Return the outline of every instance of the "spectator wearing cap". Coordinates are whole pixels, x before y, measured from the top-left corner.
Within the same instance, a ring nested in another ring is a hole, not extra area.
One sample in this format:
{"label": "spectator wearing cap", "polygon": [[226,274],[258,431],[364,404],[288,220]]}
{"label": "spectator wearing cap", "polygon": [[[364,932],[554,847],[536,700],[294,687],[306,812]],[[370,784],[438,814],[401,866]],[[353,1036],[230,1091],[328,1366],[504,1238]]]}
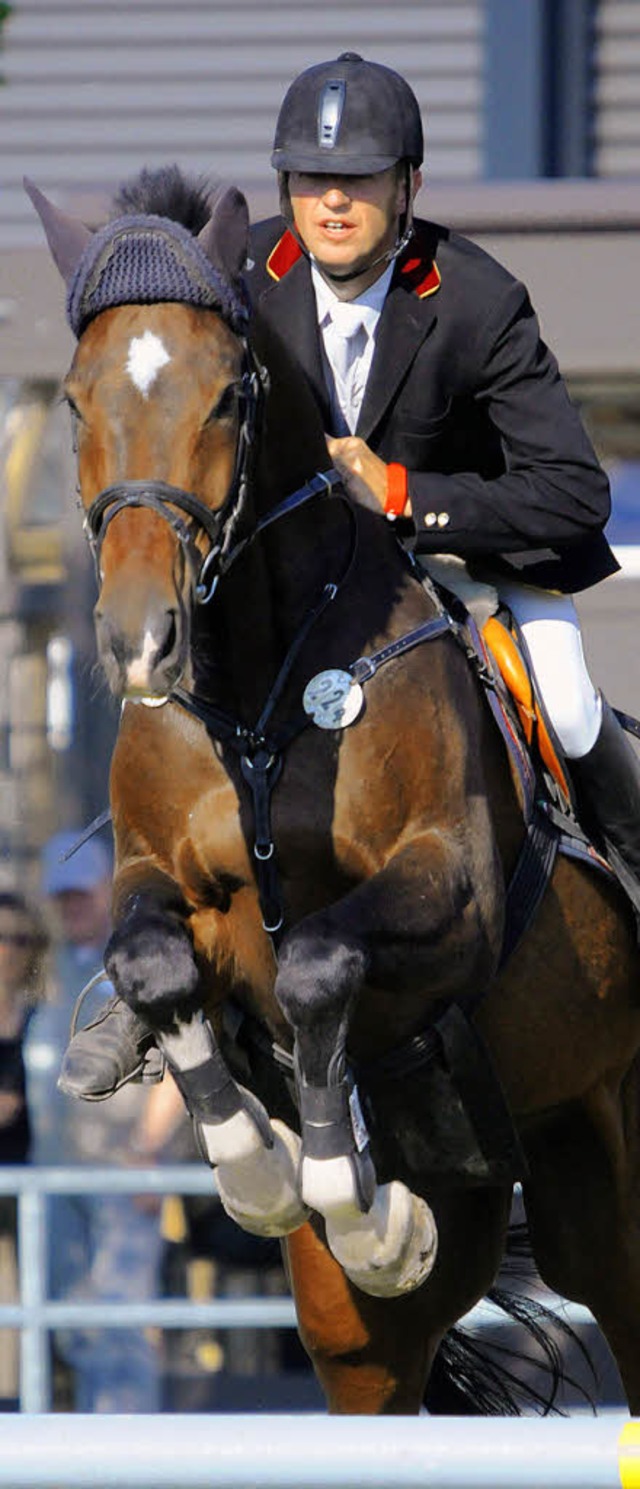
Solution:
{"label": "spectator wearing cap", "polygon": [[51,909],[59,940],[69,952],[72,962],[80,969],[97,962],[100,967],[104,946],[109,935],[112,867],[109,853],[101,841],[93,838],[77,847],[77,833],[60,831],[45,844],[42,857],[42,889]]}
{"label": "spectator wearing cap", "polygon": [[[138,1135],[147,1131],[148,1087],[131,1083],[105,1101],[81,1106],[58,1086],[58,1076],[78,996],[102,970],[104,948],[110,932],[111,856],[97,837],[77,846],[77,832],[59,832],[45,844],[42,855],[42,890],[53,933],[53,984],[51,998],[32,1016],[25,1046],[28,1099],[32,1122],[32,1162],[47,1165],[120,1166],[137,1162]],[[159,1209],[130,1195],[50,1195],[47,1231],[50,1296],[66,1300],[138,1302],[158,1295],[162,1248]],[[152,1412],[159,1409],[161,1398],[161,1362],[157,1340],[140,1329],[89,1330],[80,1327],[55,1331],[55,1355],[70,1370],[74,1409],[83,1412]],[[105,987],[103,979],[86,995],[86,1015],[104,999]]]}

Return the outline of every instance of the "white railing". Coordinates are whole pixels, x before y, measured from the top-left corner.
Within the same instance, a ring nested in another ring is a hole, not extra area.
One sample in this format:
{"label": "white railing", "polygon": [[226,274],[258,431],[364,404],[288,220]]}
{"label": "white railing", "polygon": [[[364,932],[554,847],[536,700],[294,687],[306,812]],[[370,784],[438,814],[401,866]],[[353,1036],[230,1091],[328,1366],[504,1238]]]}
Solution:
{"label": "white railing", "polygon": [[258,1414],[189,1416],[63,1416],[6,1418],[2,1425],[0,1485],[12,1489],[428,1489],[596,1489],[634,1489],[640,1482],[640,1422],[630,1423],[617,1413],[600,1419],[498,1419],[326,1417]]}

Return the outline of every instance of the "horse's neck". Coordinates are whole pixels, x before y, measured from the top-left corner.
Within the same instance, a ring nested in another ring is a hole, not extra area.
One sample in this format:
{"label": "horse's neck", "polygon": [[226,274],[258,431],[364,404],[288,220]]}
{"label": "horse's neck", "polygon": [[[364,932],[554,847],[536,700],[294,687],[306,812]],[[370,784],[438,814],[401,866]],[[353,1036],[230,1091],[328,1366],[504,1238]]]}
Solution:
{"label": "horse's neck", "polygon": [[[209,614],[196,628],[196,683],[211,696],[213,688],[219,701],[233,706],[244,723],[257,717],[284,661],[321,601],[327,585],[348,583],[352,601],[349,623],[355,648],[383,629],[396,593],[400,563],[390,553],[390,537],[377,517],[361,508],[354,518],[343,496],[317,496],[251,539],[220,585]],[[252,341],[259,359],[268,366],[270,386],[252,474],[251,493],[236,536],[246,539],[272,508],[304,486],[313,475],[328,468],[329,460],[319,412],[304,376],[271,328],[256,324]]]}

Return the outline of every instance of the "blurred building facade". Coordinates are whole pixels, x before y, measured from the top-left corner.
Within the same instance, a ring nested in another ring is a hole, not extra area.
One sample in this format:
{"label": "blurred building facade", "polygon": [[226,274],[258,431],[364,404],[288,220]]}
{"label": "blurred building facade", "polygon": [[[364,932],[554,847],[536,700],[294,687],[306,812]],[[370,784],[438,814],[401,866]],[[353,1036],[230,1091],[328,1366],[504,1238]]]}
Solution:
{"label": "blurred building facade", "polygon": [[301,68],[348,49],[400,69],[413,85],[424,112],[427,175],[418,210],[473,236],[524,279],[604,461],[612,468],[640,460],[640,319],[636,282],[640,228],[640,4],[635,0],[406,0],[391,6],[384,0],[280,0],[270,7],[259,0],[129,0],[17,0],[0,6],[0,747],[0,877],[29,876],[42,840],[58,827],[88,822],[106,806],[108,763],[117,721],[95,668],[92,631],[93,578],[74,501],[75,481],[69,431],[58,393],[73,347],[64,319],[62,288],[21,182],[26,173],[61,206],[94,225],[102,219],[114,188],[141,168],[175,162],[193,175],[233,181],[245,190],[254,217],[276,210],[276,188],[268,157],[275,118],[286,85]]}

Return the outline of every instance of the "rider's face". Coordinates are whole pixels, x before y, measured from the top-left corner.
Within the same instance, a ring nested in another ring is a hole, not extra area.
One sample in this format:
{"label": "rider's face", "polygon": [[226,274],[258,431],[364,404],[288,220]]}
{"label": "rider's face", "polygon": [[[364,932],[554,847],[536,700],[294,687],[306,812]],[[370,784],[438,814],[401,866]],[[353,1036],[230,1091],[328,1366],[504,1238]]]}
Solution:
{"label": "rider's face", "polygon": [[[376,174],[365,176],[339,176],[293,172],[289,175],[289,192],[296,229],[319,268],[337,276],[362,271],[363,278],[373,282],[385,268],[384,263],[368,267],[395,244],[399,216],[405,209],[405,189],[404,172],[395,166]],[[358,293],[366,286],[361,283]]]}

